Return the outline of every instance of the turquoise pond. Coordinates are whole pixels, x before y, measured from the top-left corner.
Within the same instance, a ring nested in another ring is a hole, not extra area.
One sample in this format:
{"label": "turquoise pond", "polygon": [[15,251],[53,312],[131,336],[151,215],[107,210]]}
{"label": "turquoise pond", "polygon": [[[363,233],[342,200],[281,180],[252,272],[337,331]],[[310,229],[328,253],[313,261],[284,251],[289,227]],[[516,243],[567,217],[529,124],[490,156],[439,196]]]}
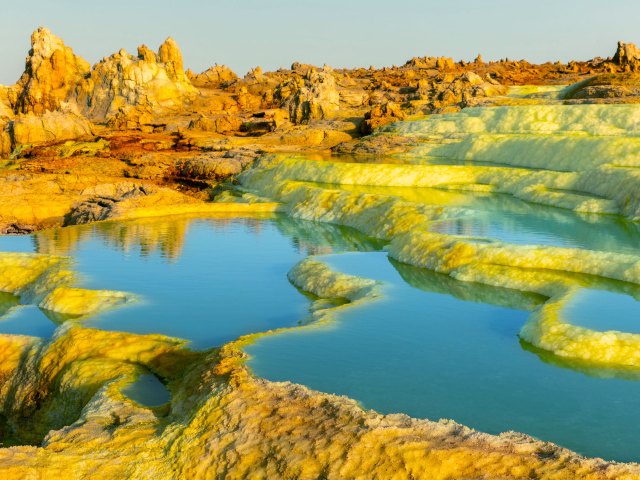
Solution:
{"label": "turquoise pond", "polygon": [[170,394],[166,388],[157,377],[151,374],[145,374],[139,376],[137,380],[123,389],[123,393],[138,403],[142,405],[153,407],[162,405],[166,403],[170,400]]}
{"label": "turquoise pond", "polygon": [[[75,321],[94,328],[142,333],[161,333],[188,339],[194,349],[209,349],[245,334],[281,327],[294,327],[307,322],[312,298],[294,288],[285,277],[293,265],[310,254],[319,255],[337,270],[382,281],[384,297],[366,305],[344,309],[335,323],[321,327],[294,328],[277,335],[264,337],[247,349],[253,371],[266,379],[300,383],[321,391],[346,395],[382,413],[399,412],[430,419],[449,418],[491,434],[515,429],[589,455],[615,460],[640,460],[640,440],[636,434],[640,419],[640,376],[628,371],[599,370],[560,359],[520,342],[517,335],[532,308],[544,299],[513,291],[460,282],[445,276],[389,261],[380,244],[349,229],[283,217],[243,219],[172,217],[123,222],[109,222],[42,232],[24,237],[0,237],[0,250],[71,255],[81,275],[81,286],[129,291],[140,295],[140,302],[81,320],[68,319],[22,304],[12,295],[0,296],[0,332],[50,336],[60,322]],[[596,247],[632,251],[640,239],[633,228],[612,218],[595,219],[544,210],[538,223],[533,209],[517,221],[500,221],[498,232],[532,244],[544,237],[551,244],[583,247],[589,241]],[[638,312],[636,300],[617,292],[594,290],[574,299],[572,322],[591,321],[580,313],[581,305],[615,306],[616,318],[629,317],[628,323],[611,321],[615,328],[632,328]],[[143,405],[158,405],[168,401],[168,393],[154,376],[143,376],[124,393]],[[607,329],[606,315],[589,328]],[[551,215],[557,222],[545,222]]]}

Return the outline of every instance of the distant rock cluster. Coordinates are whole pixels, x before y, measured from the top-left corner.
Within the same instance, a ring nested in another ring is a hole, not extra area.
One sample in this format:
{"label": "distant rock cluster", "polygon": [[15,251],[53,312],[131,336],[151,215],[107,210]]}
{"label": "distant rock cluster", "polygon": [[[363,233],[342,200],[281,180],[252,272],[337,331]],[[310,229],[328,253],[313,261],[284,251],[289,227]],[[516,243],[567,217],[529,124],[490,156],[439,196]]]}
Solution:
{"label": "distant rock cluster", "polygon": [[638,71],[640,68],[640,50],[632,43],[625,43],[621,41],[618,44],[616,52],[612,59],[612,63],[621,67],[626,71]]}
{"label": "distant rock cluster", "polygon": [[[256,66],[242,78],[224,65],[215,65],[198,74],[184,68],[183,56],[176,42],[169,37],[156,51],[142,44],[134,55],[122,49],[91,66],[45,27],[34,31],[23,73],[14,86],[0,86],[0,158],[29,159],[22,168],[63,170],[62,165],[44,167],[44,161],[64,151],[84,152],[86,147],[57,147],[65,142],[90,143],[103,138],[110,147],[98,154],[117,163],[124,157],[129,164],[123,169],[110,166],[114,174],[139,175],[148,178],[177,175],[219,179],[224,173],[238,170],[224,153],[249,146],[252,151],[319,150],[358,154],[394,151],[404,139],[367,137],[388,123],[400,121],[412,116],[456,111],[467,107],[511,103],[516,100],[507,96],[509,85],[572,84],[559,102],[628,102],[640,98],[639,51],[634,44],[620,42],[614,57],[583,62],[532,64],[524,60],[485,61],[479,54],[471,63],[435,56],[414,57],[400,66],[339,69],[293,61],[290,67],[267,72]],[[170,155],[177,150],[195,157],[206,156],[206,175],[201,172],[202,161],[185,161],[180,167],[168,160],[139,167],[149,151]]]}
{"label": "distant rock cluster", "polygon": [[[91,135],[92,131],[91,121],[98,122],[111,120],[113,126],[137,127],[141,121],[151,118],[151,112],[182,108],[185,102],[197,95],[197,91],[185,75],[181,53],[175,41],[169,38],[160,46],[157,55],[145,46],[139,47],[137,56],[130,55],[124,50],[104,59],[92,68],[58,37],[45,28],[40,28],[33,33],[31,40],[32,47],[27,56],[24,73],[15,85],[6,89],[4,109],[5,124],[0,139],[0,153],[6,154],[20,144],[53,141],[63,141]],[[129,117],[134,119],[133,123],[129,122]]]}

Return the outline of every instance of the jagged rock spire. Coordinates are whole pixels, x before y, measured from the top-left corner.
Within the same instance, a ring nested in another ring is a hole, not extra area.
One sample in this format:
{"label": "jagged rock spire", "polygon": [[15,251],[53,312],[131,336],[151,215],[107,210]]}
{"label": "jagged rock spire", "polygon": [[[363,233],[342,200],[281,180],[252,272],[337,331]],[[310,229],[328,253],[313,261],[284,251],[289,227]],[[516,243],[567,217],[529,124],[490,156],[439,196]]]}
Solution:
{"label": "jagged rock spire", "polygon": [[31,36],[31,49],[26,59],[25,71],[10,92],[9,99],[13,108],[16,113],[27,113],[31,112],[39,114],[49,111],[59,110],[62,102],[66,101],[75,87],[90,71],[90,64],[82,58],[74,54],[72,49],[64,44],[62,40],[46,28],[40,27]]}

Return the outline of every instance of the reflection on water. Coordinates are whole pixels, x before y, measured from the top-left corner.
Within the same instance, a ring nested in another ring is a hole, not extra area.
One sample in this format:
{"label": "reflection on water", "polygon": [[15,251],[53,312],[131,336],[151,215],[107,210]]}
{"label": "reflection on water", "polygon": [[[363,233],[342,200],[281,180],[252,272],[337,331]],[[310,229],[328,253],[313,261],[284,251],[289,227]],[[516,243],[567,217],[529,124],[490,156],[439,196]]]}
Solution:
{"label": "reflection on water", "polygon": [[[122,290],[137,294],[143,299],[139,303],[102,313],[83,321],[83,325],[108,330],[119,330],[140,333],[160,333],[190,340],[193,348],[207,348],[219,345],[245,334],[298,324],[307,317],[308,300],[289,284],[286,274],[293,264],[308,254],[332,251],[370,250],[378,248],[379,244],[347,228],[294,220],[287,218],[223,218],[168,217],[122,222],[107,222],[40,232],[31,237],[0,237],[0,250],[28,250],[32,244],[39,253],[73,255],[85,288]],[[0,323],[0,332],[26,334],[48,337],[63,318],[23,306],[18,316],[10,316]]]}
{"label": "reflection on water", "polygon": [[[0,237],[0,248],[5,251],[21,251],[57,255],[73,255],[82,243],[93,238],[99,238],[108,247],[120,250],[126,254],[146,257],[156,254],[167,260],[178,260],[181,255],[192,224],[207,221],[201,216],[172,216],[161,218],[149,218],[118,222],[105,222],[36,232],[31,236],[10,236]],[[293,248],[300,253],[308,255],[328,253],[335,251],[369,250],[381,248],[382,243],[364,236],[351,228],[321,223],[299,220],[286,216],[253,215],[243,219],[235,215],[218,215],[207,218],[218,232],[241,224],[245,226],[248,234],[260,236],[266,225],[274,225],[283,236],[291,239]]]}
{"label": "reflection on water", "polygon": [[[103,222],[66,228],[53,229],[36,232],[33,236],[34,247],[36,252],[45,254],[62,255],[72,255],[78,248],[81,243],[93,237],[98,237],[104,242],[106,246],[121,250],[125,253],[145,257],[157,254],[161,257],[168,260],[177,260],[182,253],[187,235],[191,224],[199,217],[189,216],[170,216],[162,218],[146,218],[129,221],[117,222]],[[250,230],[259,235],[263,223],[260,217],[241,218],[229,216],[218,215],[212,219],[220,229],[237,224],[241,222]]]}
{"label": "reflection on water", "polygon": [[277,218],[275,225],[283,235],[291,239],[293,246],[299,252],[308,255],[317,255],[335,252],[366,251],[378,250],[382,249],[384,242],[366,237],[354,229],[337,225],[300,220],[287,216],[282,216]]}
{"label": "reflection on water", "polygon": [[[630,381],[640,381],[640,371],[634,367],[619,366],[614,368],[597,365],[580,359],[560,357],[548,351],[536,347],[520,339],[520,344],[523,350],[533,353],[542,361],[554,367],[568,369],[575,372],[599,379],[608,379],[613,378]],[[637,454],[634,461],[637,461]]]}
{"label": "reflection on water", "polygon": [[262,338],[247,350],[253,356],[250,365],[258,375],[277,381],[294,381],[322,391],[343,394],[361,401],[364,406],[386,413],[401,411],[417,417],[452,418],[466,425],[491,433],[514,430],[555,442],[584,454],[629,461],[640,459],[640,440],[636,434],[640,419],[640,382],[629,381],[632,376],[588,369],[585,365],[554,364],[549,354],[542,360],[520,344],[517,334],[528,315],[526,311],[543,299],[506,290],[460,282],[428,271],[389,263],[383,253],[360,253],[327,257],[328,263],[337,271],[386,281],[386,299],[341,312],[337,325],[329,329],[293,330],[281,335]]}
{"label": "reflection on water", "polygon": [[498,288],[478,283],[457,281],[450,276],[388,259],[404,282],[415,288],[430,292],[450,295],[467,302],[484,303],[521,310],[532,310],[546,301],[546,297],[537,294],[502,288]]}

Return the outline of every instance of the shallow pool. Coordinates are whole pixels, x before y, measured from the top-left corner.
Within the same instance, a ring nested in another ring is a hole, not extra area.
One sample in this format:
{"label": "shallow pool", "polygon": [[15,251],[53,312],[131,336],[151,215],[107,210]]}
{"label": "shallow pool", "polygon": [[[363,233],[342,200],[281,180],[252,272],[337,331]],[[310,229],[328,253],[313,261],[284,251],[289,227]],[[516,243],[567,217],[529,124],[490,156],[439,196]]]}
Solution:
{"label": "shallow pool", "polygon": [[640,334],[640,302],[631,296],[615,292],[603,290],[581,289],[567,303],[563,310],[563,316],[569,322],[575,325],[598,331],[619,331]]}

